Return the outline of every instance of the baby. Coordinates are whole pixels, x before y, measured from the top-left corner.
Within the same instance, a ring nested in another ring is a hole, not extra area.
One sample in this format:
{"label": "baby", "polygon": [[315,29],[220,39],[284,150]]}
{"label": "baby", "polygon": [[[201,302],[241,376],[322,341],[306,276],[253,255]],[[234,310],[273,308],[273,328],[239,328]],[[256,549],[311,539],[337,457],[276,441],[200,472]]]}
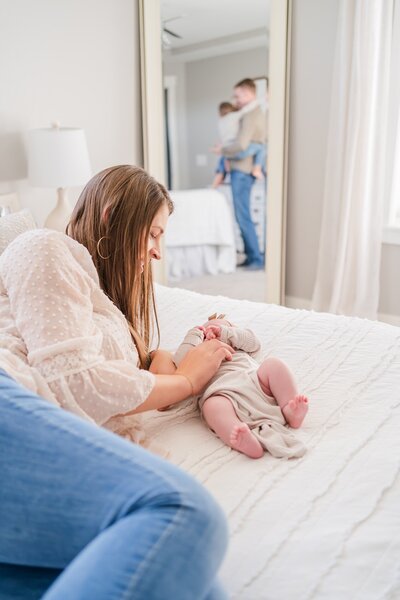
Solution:
{"label": "baby", "polygon": [[[239,128],[239,122],[245,112],[245,108],[238,110],[234,105],[229,102],[221,102],[218,108],[220,117],[218,124],[220,142],[222,147],[227,146],[233,142],[237,136]],[[254,142],[250,142],[246,149],[236,154],[233,159],[239,160],[253,155],[253,163],[252,176],[260,180],[263,176],[263,170],[265,169],[266,157],[266,149],[265,144]],[[227,171],[229,171],[229,161],[222,155],[218,162],[214,179],[212,185],[213,188],[217,188],[224,180]]]}
{"label": "baby", "polygon": [[236,351],[231,360],[223,362],[218,371],[200,395],[196,397],[203,417],[210,429],[228,446],[252,458],[260,458],[266,450],[276,457],[301,457],[305,452],[305,447],[288,429],[286,425],[296,429],[300,427],[308,411],[308,399],[303,395],[299,394],[293,375],[286,364],[282,360],[272,357],[266,358],[260,364],[254,359],[260,348],[260,342],[251,330],[238,328],[224,318],[225,315],[214,314],[204,325],[195,327],[189,330],[174,356],[174,362],[177,367],[189,349],[208,340],[217,338],[233,347]]}

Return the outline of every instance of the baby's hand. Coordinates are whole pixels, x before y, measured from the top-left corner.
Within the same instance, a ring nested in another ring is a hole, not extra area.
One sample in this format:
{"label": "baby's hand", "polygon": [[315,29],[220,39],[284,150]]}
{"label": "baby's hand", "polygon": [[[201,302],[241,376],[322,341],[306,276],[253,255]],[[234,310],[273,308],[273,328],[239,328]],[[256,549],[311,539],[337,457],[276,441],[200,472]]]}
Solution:
{"label": "baby's hand", "polygon": [[222,144],[218,143],[215,144],[210,148],[211,152],[215,153],[213,154],[221,155],[222,153]]}
{"label": "baby's hand", "polygon": [[221,327],[218,325],[210,325],[205,328],[205,339],[208,340],[215,339],[219,339],[221,334]]}

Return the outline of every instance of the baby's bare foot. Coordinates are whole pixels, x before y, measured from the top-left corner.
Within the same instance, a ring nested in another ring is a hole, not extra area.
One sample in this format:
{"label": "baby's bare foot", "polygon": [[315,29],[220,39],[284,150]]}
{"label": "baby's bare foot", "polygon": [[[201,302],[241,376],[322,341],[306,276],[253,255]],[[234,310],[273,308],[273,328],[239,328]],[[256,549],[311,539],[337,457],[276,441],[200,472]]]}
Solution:
{"label": "baby's bare foot", "polygon": [[297,395],[283,407],[282,412],[288,424],[293,428],[299,428],[301,425],[308,411],[308,400],[306,396],[302,395]]}
{"label": "baby's bare foot", "polygon": [[243,423],[239,425],[235,425],[230,435],[230,444],[232,448],[241,452],[252,458],[260,458],[265,453],[260,443],[251,432],[247,424]]}

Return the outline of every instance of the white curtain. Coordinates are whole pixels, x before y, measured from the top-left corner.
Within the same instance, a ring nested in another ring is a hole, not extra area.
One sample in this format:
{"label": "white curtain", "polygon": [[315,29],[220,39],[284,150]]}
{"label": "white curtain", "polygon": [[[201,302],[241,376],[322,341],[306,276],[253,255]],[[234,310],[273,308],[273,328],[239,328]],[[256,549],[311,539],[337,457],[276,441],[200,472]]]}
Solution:
{"label": "white curtain", "polygon": [[387,222],[390,227],[400,227],[400,0],[394,0],[393,34],[392,47],[391,82],[389,113],[392,125],[389,129],[388,136],[389,159],[387,164],[389,209]]}
{"label": "white curtain", "polygon": [[317,310],[376,319],[379,297],[379,278],[383,223],[385,207],[384,195],[385,163],[392,34],[393,0],[340,0],[333,80],[322,218],[317,273],[312,305]]}

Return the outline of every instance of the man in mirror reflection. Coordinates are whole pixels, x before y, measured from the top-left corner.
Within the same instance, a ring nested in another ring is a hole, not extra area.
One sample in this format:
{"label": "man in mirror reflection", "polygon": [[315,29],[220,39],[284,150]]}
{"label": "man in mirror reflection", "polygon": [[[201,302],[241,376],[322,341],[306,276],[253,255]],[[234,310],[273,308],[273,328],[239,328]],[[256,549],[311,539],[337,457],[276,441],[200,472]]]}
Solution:
{"label": "man in mirror reflection", "polygon": [[[222,101],[218,108],[220,117],[218,123],[218,129],[220,141],[220,146],[218,146],[218,152],[223,146],[228,146],[236,140],[239,129],[239,123],[245,111],[246,106],[240,110],[230,102]],[[262,179],[266,174],[265,168],[266,160],[266,148],[265,144],[250,142],[246,149],[236,154],[234,158],[238,160],[251,156],[253,160],[253,164],[251,174],[257,179]],[[212,188],[218,188],[223,182],[226,175],[230,170],[230,161],[221,153],[216,170],[215,177],[213,181]]]}
{"label": "man in mirror reflection", "polygon": [[[236,137],[230,143],[215,147],[216,151],[221,153],[223,157],[229,159],[230,169],[230,178],[235,216],[243,239],[246,258],[241,265],[248,270],[261,270],[264,266],[264,259],[260,252],[256,230],[250,214],[250,200],[251,190],[256,178],[259,174],[257,167],[261,161],[265,169],[266,119],[257,97],[256,84],[252,79],[246,78],[237,83],[234,87],[233,99],[234,103],[233,109],[239,109],[237,114],[232,110],[225,112],[233,121],[228,123],[230,127],[235,126],[234,121],[235,117],[239,119]],[[224,179],[224,166],[222,161],[217,170],[217,174],[213,184],[215,186]],[[257,154],[261,149],[261,155]]]}

